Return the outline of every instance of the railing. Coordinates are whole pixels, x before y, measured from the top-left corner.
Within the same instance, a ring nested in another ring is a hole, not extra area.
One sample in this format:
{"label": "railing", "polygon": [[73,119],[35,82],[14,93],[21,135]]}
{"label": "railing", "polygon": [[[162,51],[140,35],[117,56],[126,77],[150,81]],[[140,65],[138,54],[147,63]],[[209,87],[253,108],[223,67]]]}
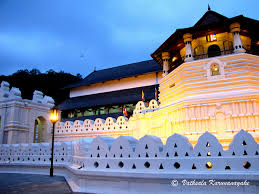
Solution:
{"label": "railing", "polygon": [[[55,126],[55,133],[57,137],[61,136],[65,136],[69,137],[73,134],[87,134],[98,133],[102,132],[109,133],[128,131],[132,131],[132,130],[129,125],[128,118],[126,117],[120,116],[116,119],[111,117],[106,118],[106,120],[100,119],[102,118],[97,118],[94,120],[85,119],[84,121],[76,120],[74,122],[70,121],[62,122],[57,122]],[[136,105],[133,115],[135,115],[141,113],[152,112],[156,110],[159,106],[157,101],[153,99],[149,102],[149,106],[146,105],[143,101],[139,101]]]}
{"label": "railing", "polygon": [[194,59],[197,60],[207,58],[218,56],[232,54],[234,52],[233,48],[232,50],[228,50],[220,51],[212,52],[205,54],[198,55],[194,55]]}
{"label": "railing", "polygon": [[[166,145],[163,145],[161,139],[155,136],[146,135],[139,140],[128,136],[122,136],[116,139],[108,137],[87,138],[71,142],[55,143],[54,158],[54,163],[70,165],[74,164],[85,169],[114,169],[139,170],[143,169],[160,171],[165,170],[169,171],[179,169],[183,169],[187,171],[202,171],[206,170],[225,171],[225,170],[234,171],[255,170],[259,171],[259,144],[257,144],[251,135],[243,130],[235,135],[233,140],[229,147],[229,150],[223,150],[222,146],[218,141],[215,136],[207,132],[200,136],[197,144],[193,147],[185,136],[174,134],[167,139]],[[49,163],[50,156],[51,144],[47,143],[34,143],[30,144],[0,144],[0,163],[10,163],[45,164]]]}
{"label": "railing", "polygon": [[[234,51],[232,48],[231,50],[227,50],[215,52],[211,52],[208,54],[194,55],[194,59],[196,60],[208,58],[212,57],[226,55],[235,53],[234,52]],[[254,49],[246,48],[245,51],[246,49],[246,53],[255,55],[259,55],[259,49]]]}

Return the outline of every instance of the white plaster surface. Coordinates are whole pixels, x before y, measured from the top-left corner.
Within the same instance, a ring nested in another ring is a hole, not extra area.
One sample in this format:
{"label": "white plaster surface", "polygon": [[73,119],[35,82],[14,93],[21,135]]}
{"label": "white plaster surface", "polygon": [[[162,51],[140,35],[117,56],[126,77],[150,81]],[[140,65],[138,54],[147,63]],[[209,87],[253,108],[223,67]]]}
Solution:
{"label": "white plaster surface", "polygon": [[[248,193],[258,193],[259,189],[259,147],[251,135],[242,129],[233,139],[229,150],[224,151],[215,136],[207,132],[200,137],[194,149],[187,138],[177,134],[170,136],[167,141],[166,145],[163,145],[159,137],[151,136],[145,136],[139,140],[132,137],[122,136],[116,139],[109,137],[88,138],[71,142],[55,143],[54,166],[54,174],[64,176],[74,192],[105,193],[164,193],[181,192],[188,193],[192,192],[203,193],[213,193],[217,192],[226,193],[231,192]],[[48,174],[49,172],[50,160],[49,162],[51,144],[47,143],[33,143],[31,144],[13,144],[9,145],[5,144],[0,145],[0,172],[19,173]],[[235,184],[234,182],[248,183],[248,185],[232,186],[221,185],[221,186],[210,185],[210,181]],[[195,185],[186,185],[186,181],[194,181]],[[201,181],[206,182],[208,185],[196,185]],[[206,166],[207,162],[211,162],[212,166],[210,169]],[[178,180],[178,185],[174,186],[170,183],[174,183]],[[236,152],[235,156],[228,153]],[[165,153],[170,152],[169,158]],[[171,154],[175,152],[179,153],[177,155]],[[201,152],[201,157],[196,154]],[[211,155],[205,154],[209,151]],[[220,151],[221,155],[216,154]],[[186,152],[189,153],[187,157]]]}
{"label": "white plaster surface", "polygon": [[154,72],[155,73],[150,73],[142,75],[125,78],[119,79],[120,80],[115,80],[107,81],[103,83],[98,83],[87,86],[78,87],[70,90],[70,98],[81,96],[94,94],[107,92],[116,91],[120,90],[133,88],[147,86],[158,84],[159,84],[161,77],[162,77],[160,72],[159,71],[158,75]]}
{"label": "white plaster surface", "polygon": [[54,100],[48,96],[44,96],[42,92],[38,91],[34,91],[32,100],[22,99],[20,90],[14,87],[10,88],[10,83],[3,81],[0,88],[0,144],[3,143],[13,144],[14,143],[30,143],[34,141],[34,133],[35,121],[37,118],[41,120],[41,141],[49,141],[51,134],[51,129],[52,125],[49,120],[49,116],[50,110],[54,105]]}

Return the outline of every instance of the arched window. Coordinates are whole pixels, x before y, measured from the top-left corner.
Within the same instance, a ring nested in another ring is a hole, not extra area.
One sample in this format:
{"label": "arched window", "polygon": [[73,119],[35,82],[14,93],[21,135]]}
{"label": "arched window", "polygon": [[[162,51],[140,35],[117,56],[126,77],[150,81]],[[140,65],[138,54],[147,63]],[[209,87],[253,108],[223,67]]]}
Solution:
{"label": "arched window", "polygon": [[33,141],[34,143],[38,143],[42,142],[47,141],[47,135],[46,131],[47,125],[46,120],[42,117],[40,116],[35,119],[34,128],[34,137]]}
{"label": "arched window", "polygon": [[211,66],[211,76],[220,75],[220,69],[219,64],[215,63],[214,62]]}
{"label": "arched window", "polygon": [[220,56],[221,54],[220,47],[218,45],[214,44],[208,47],[208,57]]}
{"label": "arched window", "polygon": [[38,118],[35,120],[34,131],[34,143],[39,143],[40,142],[40,138],[39,125],[40,120]]}

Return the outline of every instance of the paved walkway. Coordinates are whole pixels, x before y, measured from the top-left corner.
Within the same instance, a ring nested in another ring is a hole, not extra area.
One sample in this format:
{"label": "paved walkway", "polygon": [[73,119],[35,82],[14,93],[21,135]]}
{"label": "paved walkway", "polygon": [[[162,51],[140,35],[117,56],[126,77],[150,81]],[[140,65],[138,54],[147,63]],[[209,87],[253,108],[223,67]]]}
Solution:
{"label": "paved walkway", "polygon": [[65,178],[61,176],[55,176],[51,177],[47,175],[24,174],[12,173],[0,173],[0,194],[24,193],[47,193],[49,194],[54,193],[61,194],[65,193],[67,194],[72,193],[71,189],[70,188],[65,180]]}

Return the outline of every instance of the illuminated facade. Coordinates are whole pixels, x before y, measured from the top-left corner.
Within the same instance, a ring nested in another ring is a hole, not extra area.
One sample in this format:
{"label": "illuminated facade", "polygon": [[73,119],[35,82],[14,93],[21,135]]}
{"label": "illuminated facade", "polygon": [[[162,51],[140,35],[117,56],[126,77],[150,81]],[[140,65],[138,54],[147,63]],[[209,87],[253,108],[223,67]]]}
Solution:
{"label": "illuminated facade", "polygon": [[77,125],[80,130],[74,132],[75,126],[71,123],[71,132],[63,127],[69,123],[59,123],[57,134],[59,140],[62,141],[69,137],[75,139],[90,136],[107,136],[132,135],[138,139],[147,134],[160,137],[164,143],[170,134],[177,133],[187,136],[192,144],[197,143],[198,137],[206,131],[215,135],[224,146],[228,145],[235,134],[242,129],[250,132],[258,143],[259,141],[259,93],[258,89],[259,85],[259,37],[258,33],[259,25],[259,21],[241,16],[228,18],[208,9],[204,15],[193,27],[182,29],[178,29],[151,55],[158,64],[163,67],[162,79],[160,80],[159,91],[159,104],[155,100],[147,106],[144,102],[140,102],[136,105],[133,116],[121,127],[120,122],[115,120],[113,129],[107,129],[108,120],[103,120],[96,128],[96,121],[92,121],[92,125]]}
{"label": "illuminated facade", "polygon": [[[187,136],[192,143],[196,143],[197,137],[207,131],[213,134],[220,140],[222,144],[229,144],[234,135],[241,129],[245,129],[251,133],[258,142],[259,140],[259,118],[258,81],[258,73],[259,57],[245,53],[241,53],[205,59],[184,63],[162,79],[160,85],[159,107],[156,111],[143,114],[137,114],[133,117],[130,120],[135,128],[135,137],[141,137],[146,134],[150,134],[158,136],[164,140],[172,133],[178,133]],[[219,71],[214,75],[214,64],[218,64]]]}
{"label": "illuminated facade", "polygon": [[[258,89],[259,69],[258,25],[258,21],[241,16],[231,18],[227,18],[215,12],[209,10],[192,28],[179,29],[151,55],[161,65],[163,65],[163,77],[160,83],[159,107],[157,111],[137,115],[131,119],[136,130],[134,136],[140,137],[146,134],[150,134],[158,136],[164,140],[172,133],[178,133],[187,136],[193,144],[197,142],[197,136],[207,131],[213,134],[225,145],[229,144],[231,139],[239,130],[244,129],[251,132],[258,143],[259,139],[259,101],[258,99],[259,93]],[[140,122],[141,127],[137,126]]]}

